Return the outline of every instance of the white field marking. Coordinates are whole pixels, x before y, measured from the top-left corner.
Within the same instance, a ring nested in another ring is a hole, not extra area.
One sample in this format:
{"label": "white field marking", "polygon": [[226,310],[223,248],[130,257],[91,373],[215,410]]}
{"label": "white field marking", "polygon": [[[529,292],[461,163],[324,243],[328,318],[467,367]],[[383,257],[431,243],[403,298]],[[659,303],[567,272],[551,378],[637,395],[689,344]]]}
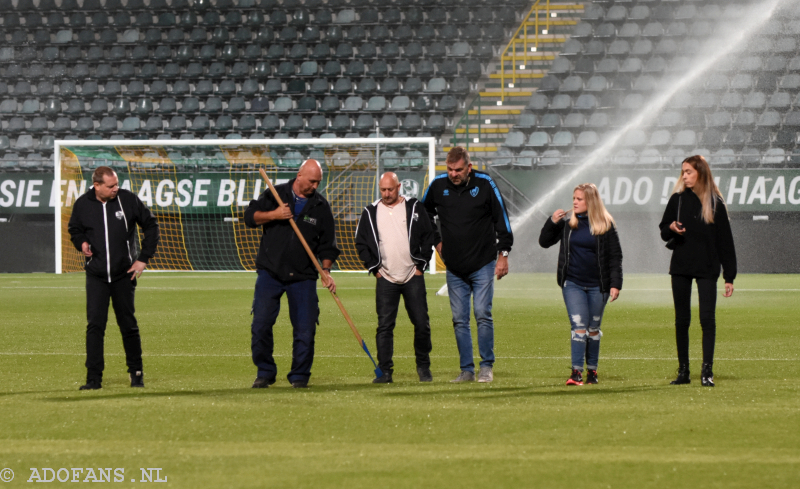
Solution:
{"label": "white field marking", "polygon": [[[234,358],[249,358],[251,354],[209,354],[175,353],[149,354],[144,353],[144,357],[211,357]],[[0,352],[0,355],[13,356],[85,356],[85,353],[65,352]],[[569,359],[569,356],[496,356],[496,359],[509,360],[562,360]],[[756,361],[793,362],[799,360],[797,358],[724,358],[715,357],[715,361]],[[674,361],[674,357],[613,357],[603,356],[604,361],[614,360],[637,361]],[[363,355],[341,355],[315,354],[315,358],[333,358],[352,359],[363,358]],[[412,355],[394,355],[393,358],[404,358],[411,359],[416,357]],[[431,358],[451,359],[457,357],[431,355]],[[124,356],[124,353],[105,353],[106,356]],[[291,355],[274,354],[273,357],[291,358]]]}
{"label": "white field marking", "polygon": [[[227,287],[207,288],[185,287],[159,287],[143,285],[139,284],[136,289],[153,290],[184,290],[191,291],[206,290],[210,291],[229,290],[253,290],[254,287]],[[1,286],[0,289],[43,289],[84,290],[86,287],[70,286]],[[800,289],[752,289],[736,288],[735,292],[800,292]],[[502,288],[495,289],[499,291],[523,291],[552,292],[556,290],[555,288]],[[653,291],[668,292],[672,290],[671,288],[645,288],[635,289],[627,288],[620,292],[649,292]],[[374,287],[337,287],[341,290],[374,290]],[[438,287],[429,287],[425,290],[438,290]],[[328,290],[324,287],[317,287],[317,290]]]}

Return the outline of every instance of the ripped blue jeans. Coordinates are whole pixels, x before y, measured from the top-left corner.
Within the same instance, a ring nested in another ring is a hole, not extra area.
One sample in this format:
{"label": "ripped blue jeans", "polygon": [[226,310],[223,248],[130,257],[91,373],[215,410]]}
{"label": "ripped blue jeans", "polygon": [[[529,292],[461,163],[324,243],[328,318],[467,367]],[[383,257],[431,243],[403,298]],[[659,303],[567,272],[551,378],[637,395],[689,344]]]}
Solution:
{"label": "ripped blue jeans", "polygon": [[593,370],[597,369],[602,333],[600,329],[604,308],[609,297],[608,293],[601,292],[600,287],[583,287],[566,280],[562,289],[562,292],[571,326],[571,346],[572,368],[583,372],[584,360],[588,369]]}

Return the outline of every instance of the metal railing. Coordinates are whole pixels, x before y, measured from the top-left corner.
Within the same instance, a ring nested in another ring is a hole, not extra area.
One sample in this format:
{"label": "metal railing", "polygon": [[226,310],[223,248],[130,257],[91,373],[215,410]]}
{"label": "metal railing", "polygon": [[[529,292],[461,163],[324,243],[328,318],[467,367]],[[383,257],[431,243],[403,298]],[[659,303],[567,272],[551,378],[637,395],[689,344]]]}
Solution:
{"label": "metal railing", "polygon": [[[537,0],[530,8],[509,41],[500,54],[499,89],[492,91],[485,91],[477,94],[465,104],[465,111],[453,127],[453,145],[460,144],[459,130],[464,130],[464,145],[468,150],[471,141],[475,136],[480,140],[484,133],[484,115],[497,115],[496,109],[483,110],[483,97],[496,97],[503,101],[510,94],[519,94],[519,91],[508,92],[508,80],[514,83],[520,78],[541,78],[545,73],[533,74],[523,74],[518,71],[520,66],[519,61],[551,61],[555,59],[555,54],[529,54],[530,50],[537,53],[544,40],[542,36],[547,35],[549,41],[554,42],[551,32],[552,27],[558,25],[571,25],[576,22],[557,19],[551,15],[553,10],[583,10],[583,4],[552,3],[548,0]],[[506,69],[506,61],[512,62],[510,71]],[[491,110],[490,114],[484,113]],[[520,46],[522,51],[518,53]]]}

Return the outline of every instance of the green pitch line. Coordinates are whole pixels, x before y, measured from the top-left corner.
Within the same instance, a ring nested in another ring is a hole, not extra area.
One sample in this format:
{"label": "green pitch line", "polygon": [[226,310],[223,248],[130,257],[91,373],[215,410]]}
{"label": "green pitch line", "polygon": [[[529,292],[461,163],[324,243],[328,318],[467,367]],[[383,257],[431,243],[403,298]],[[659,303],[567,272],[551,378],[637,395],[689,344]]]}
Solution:
{"label": "green pitch line", "polygon": [[[287,306],[275,328],[278,382],[268,389],[249,389],[256,372],[249,358],[250,310],[255,273],[146,273],[137,291],[137,310],[143,341],[146,388],[129,388],[120,338],[112,312],[106,342],[106,371],[102,391],[82,393],[85,319],[83,275],[0,275],[0,469],[11,468],[16,478],[3,487],[22,487],[34,468],[123,468],[124,481],[108,483],[116,487],[149,487],[139,469],[160,468],[165,487],[346,488],[492,487],[705,488],[796,487],[800,476],[800,430],[796,429],[800,383],[798,328],[800,275],[745,275],[737,279],[734,297],[718,299],[715,389],[700,387],[700,329],[695,308],[691,332],[692,384],[669,387],[676,368],[672,305],[668,275],[627,275],[620,299],[606,307],[597,386],[568,387],[570,334],[565,308],[553,274],[512,274],[497,283],[494,307],[497,364],[493,384],[451,384],[459,369],[447,298],[433,295],[444,284],[444,275],[426,276],[432,330],[434,383],[420,385],[415,374],[412,328],[401,307],[396,330],[394,385],[372,385],[372,366],[353,342],[350,330],[331,298],[320,292],[321,318],[316,340],[317,353],[309,390],[292,390],[284,377],[290,365],[291,345]],[[373,279],[365,275],[339,273],[337,291],[370,348],[374,348],[375,317]]]}

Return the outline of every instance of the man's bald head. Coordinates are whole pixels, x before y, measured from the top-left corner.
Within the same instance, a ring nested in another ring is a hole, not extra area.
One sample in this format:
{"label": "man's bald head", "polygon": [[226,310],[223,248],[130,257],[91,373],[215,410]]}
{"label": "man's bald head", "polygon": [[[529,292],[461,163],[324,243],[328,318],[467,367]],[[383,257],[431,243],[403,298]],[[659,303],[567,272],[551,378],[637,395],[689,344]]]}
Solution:
{"label": "man's bald head", "polygon": [[399,192],[401,184],[396,174],[392,172],[386,172],[381,177],[379,184],[379,188],[383,204],[389,206],[393,206],[400,200]]}
{"label": "man's bald head", "polygon": [[323,172],[320,164],[317,160],[311,159],[307,159],[299,168],[293,187],[295,194],[300,195],[306,198],[311,197],[318,187],[321,181]]}

